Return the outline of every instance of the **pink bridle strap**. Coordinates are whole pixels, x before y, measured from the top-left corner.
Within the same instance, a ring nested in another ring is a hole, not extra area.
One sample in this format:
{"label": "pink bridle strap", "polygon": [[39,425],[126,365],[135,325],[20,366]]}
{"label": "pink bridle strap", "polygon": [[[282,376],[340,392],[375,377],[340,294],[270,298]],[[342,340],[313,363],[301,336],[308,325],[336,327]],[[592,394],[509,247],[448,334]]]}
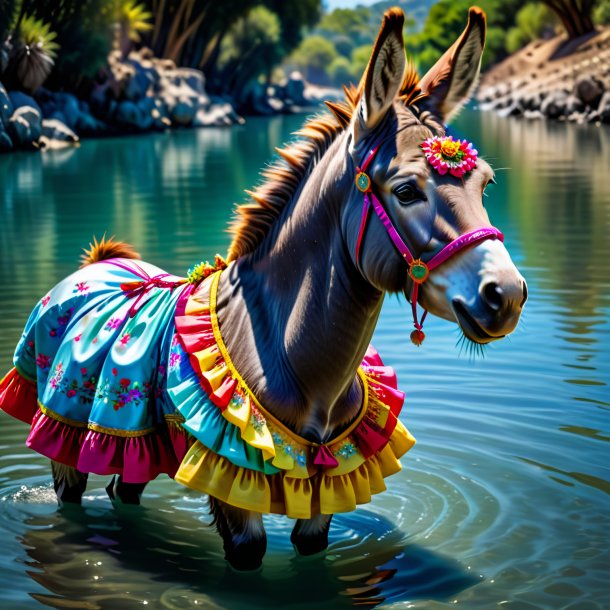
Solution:
{"label": "pink bridle strap", "polygon": [[426,309],[418,322],[417,308],[419,285],[424,283],[431,271],[437,268],[453,256],[466,248],[477,244],[488,239],[495,239],[504,240],[503,234],[496,227],[482,227],[461,235],[446,245],[427,262],[415,258],[393,224],[383,206],[372,190],[372,182],[366,171],[379,149],[380,143],[369,151],[361,166],[357,168],[356,183],[357,188],[363,193],[363,207],[355,251],[355,259],[357,267],[361,270],[360,255],[363,240],[371,208],[372,207],[385,228],[396,249],[407,263],[409,275],[413,282],[411,297],[411,304],[415,330],[411,336],[413,342],[420,345],[424,338],[422,326],[427,314]]}

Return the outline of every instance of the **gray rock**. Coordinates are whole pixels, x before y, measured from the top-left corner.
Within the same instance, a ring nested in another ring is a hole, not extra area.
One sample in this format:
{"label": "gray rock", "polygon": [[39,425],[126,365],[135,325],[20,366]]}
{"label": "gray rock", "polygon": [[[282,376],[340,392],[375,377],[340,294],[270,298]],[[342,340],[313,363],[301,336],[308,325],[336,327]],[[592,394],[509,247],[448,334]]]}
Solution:
{"label": "gray rock", "polygon": [[9,120],[7,124],[7,132],[14,145],[19,148],[33,148],[33,140],[30,126],[27,120],[20,116],[13,116]]}
{"label": "gray rock", "polygon": [[604,87],[603,82],[593,76],[584,76],[577,80],[574,86],[573,94],[581,100],[586,105],[592,108],[596,108],[598,105],[604,92]]}
{"label": "gray rock", "polygon": [[75,131],[80,135],[89,136],[97,136],[106,134],[108,132],[108,128],[105,123],[86,112],[81,112],[78,117],[75,127]]}
{"label": "gray rock", "polygon": [[79,142],[78,136],[66,125],[62,122],[56,119],[42,119],[42,135],[49,140],[53,140],[71,144],[75,144]]}
{"label": "gray rock", "polygon": [[610,124],[610,91],[606,91],[603,95],[598,106],[597,111],[600,121],[605,124]]}
{"label": "gray rock", "polygon": [[285,99],[289,99],[293,104],[300,105],[306,105],[307,101],[304,96],[305,88],[305,82],[303,77],[300,72],[293,71],[289,76],[284,88],[285,92],[284,95]]}
{"label": "gray rock", "polygon": [[531,120],[535,120],[544,119],[545,117],[543,113],[539,110],[525,110],[523,115],[525,119]]}
{"label": "gray rock", "polygon": [[17,147],[29,149],[35,147],[42,133],[41,115],[39,111],[32,107],[28,106],[23,106],[16,109],[9,120],[7,127],[7,131],[13,142]]}
{"label": "gray rock", "polygon": [[172,123],[181,126],[187,126],[191,124],[196,114],[198,108],[197,107],[194,100],[186,97],[180,97],[168,100],[167,101],[168,112]]}
{"label": "gray rock", "polygon": [[192,123],[192,127],[221,126],[228,126],[234,124],[233,116],[232,115],[234,111],[230,104],[222,104],[220,105],[212,105],[209,109],[205,110],[201,109],[197,111]]}
{"label": "gray rock", "polygon": [[114,119],[119,126],[134,129],[139,129],[139,126],[141,118],[141,112],[136,104],[128,100],[120,101],[114,113]]}
{"label": "gray rock", "polygon": [[0,127],[0,153],[5,152],[10,152],[13,148],[13,143],[9,135],[5,131],[1,124]]}
{"label": "gray rock", "polygon": [[569,95],[566,100],[566,108],[565,112],[569,115],[576,113],[580,113],[584,112],[586,107],[582,100],[578,97],[574,95]]}
{"label": "gray rock", "polygon": [[155,108],[155,102],[154,98],[150,97],[145,97],[137,103],[140,114],[140,121],[139,128],[145,131],[150,130],[153,126],[154,121],[153,112]]}
{"label": "gray rock", "polygon": [[20,91],[12,91],[8,93],[14,108],[17,108],[27,106],[35,108],[39,113],[42,117],[42,111],[38,103],[34,99],[34,98]]}
{"label": "gray rock", "polygon": [[6,125],[13,113],[14,107],[10,97],[3,85],[0,82],[0,123]]}
{"label": "gray rock", "polygon": [[81,113],[78,99],[73,94],[62,92],[55,94],[55,99],[57,106],[61,111],[65,118],[65,122],[72,130],[76,129],[76,125],[80,114]]}
{"label": "gray rock", "polygon": [[564,116],[566,111],[566,104],[568,96],[564,91],[556,91],[549,94],[544,100],[541,105],[541,111],[547,118],[558,119]]}

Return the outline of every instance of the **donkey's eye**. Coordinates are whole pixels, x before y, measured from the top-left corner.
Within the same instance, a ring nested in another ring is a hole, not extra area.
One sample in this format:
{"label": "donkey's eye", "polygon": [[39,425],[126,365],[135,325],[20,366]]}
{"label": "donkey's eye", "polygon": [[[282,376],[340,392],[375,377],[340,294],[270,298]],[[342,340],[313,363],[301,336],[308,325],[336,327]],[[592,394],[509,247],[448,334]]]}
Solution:
{"label": "donkey's eye", "polygon": [[414,185],[411,183],[404,183],[393,189],[393,194],[397,197],[401,204],[407,205],[416,201],[420,201],[425,199],[425,195]]}

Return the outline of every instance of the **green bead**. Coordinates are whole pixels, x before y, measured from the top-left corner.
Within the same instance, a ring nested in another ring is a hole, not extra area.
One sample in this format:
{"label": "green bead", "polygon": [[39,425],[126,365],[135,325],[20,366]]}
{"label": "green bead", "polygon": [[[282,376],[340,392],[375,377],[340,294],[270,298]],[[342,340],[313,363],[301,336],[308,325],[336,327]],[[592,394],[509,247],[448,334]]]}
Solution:
{"label": "green bead", "polygon": [[356,184],[359,190],[363,191],[363,192],[367,191],[370,185],[370,179],[366,173],[360,172],[356,178]]}
{"label": "green bead", "polygon": [[411,271],[412,274],[414,278],[418,279],[422,279],[426,277],[427,273],[427,269],[426,267],[422,265],[417,264],[412,266]]}

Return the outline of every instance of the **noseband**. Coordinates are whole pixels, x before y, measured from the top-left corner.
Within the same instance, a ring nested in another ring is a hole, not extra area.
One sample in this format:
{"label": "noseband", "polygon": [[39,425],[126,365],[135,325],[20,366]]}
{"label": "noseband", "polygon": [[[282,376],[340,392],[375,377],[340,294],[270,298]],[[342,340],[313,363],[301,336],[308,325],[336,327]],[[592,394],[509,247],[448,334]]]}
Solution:
{"label": "noseband", "polygon": [[381,221],[394,245],[407,264],[409,276],[413,283],[410,299],[415,329],[411,334],[411,339],[414,344],[420,346],[426,336],[421,329],[427,314],[426,309],[418,322],[417,306],[419,286],[425,282],[431,271],[437,268],[463,249],[489,239],[505,240],[503,234],[494,227],[482,227],[461,235],[446,245],[426,263],[420,258],[415,258],[393,224],[380,201],[376,196],[372,188],[372,182],[367,172],[383,141],[369,150],[360,167],[356,168],[357,173],[355,179],[356,187],[363,193],[364,197],[360,227],[356,244],[355,257],[356,264],[360,270],[360,254],[362,242],[372,207]]}

